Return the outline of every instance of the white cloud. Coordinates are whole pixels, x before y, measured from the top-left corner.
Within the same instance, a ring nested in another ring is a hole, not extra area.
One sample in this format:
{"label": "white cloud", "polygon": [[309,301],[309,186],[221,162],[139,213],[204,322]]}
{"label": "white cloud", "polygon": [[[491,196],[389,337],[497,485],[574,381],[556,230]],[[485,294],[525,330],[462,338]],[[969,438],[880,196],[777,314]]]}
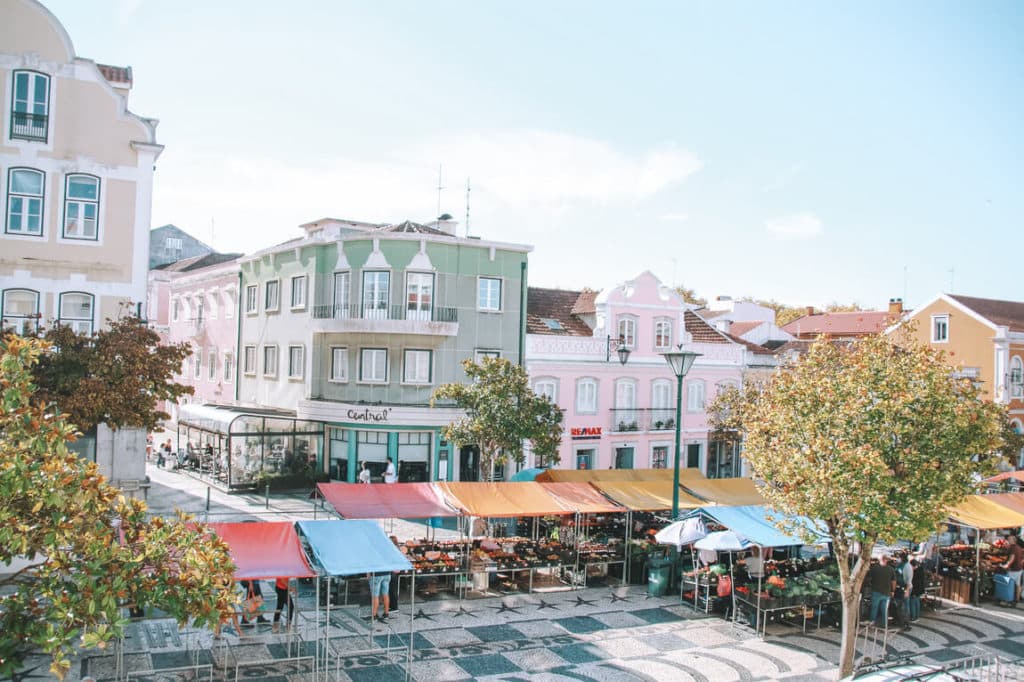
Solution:
{"label": "white cloud", "polygon": [[765,221],[765,228],[771,233],[785,238],[806,237],[820,234],[823,230],[823,223],[817,216],[809,212],[802,212]]}
{"label": "white cloud", "polygon": [[689,220],[689,215],[684,213],[668,213],[670,214],[665,214],[660,217],[660,220],[668,222],[685,222]]}

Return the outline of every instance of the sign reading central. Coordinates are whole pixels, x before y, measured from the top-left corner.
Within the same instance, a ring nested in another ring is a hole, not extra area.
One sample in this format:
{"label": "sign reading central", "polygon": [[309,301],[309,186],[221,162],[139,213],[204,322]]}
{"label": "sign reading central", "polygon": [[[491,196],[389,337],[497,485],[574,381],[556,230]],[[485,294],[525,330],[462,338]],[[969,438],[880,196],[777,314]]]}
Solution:
{"label": "sign reading central", "polygon": [[361,411],[351,409],[347,411],[347,418],[354,421],[375,422],[387,422],[391,410],[387,407],[379,410],[375,410],[365,409]]}

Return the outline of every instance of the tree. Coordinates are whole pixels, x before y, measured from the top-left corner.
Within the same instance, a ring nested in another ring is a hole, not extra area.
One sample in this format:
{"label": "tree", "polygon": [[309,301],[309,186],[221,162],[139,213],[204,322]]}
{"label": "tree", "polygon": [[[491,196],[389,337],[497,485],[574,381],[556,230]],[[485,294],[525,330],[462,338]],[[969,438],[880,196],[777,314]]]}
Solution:
{"label": "tree", "polygon": [[445,427],[445,437],[460,446],[475,445],[479,447],[481,471],[493,472],[493,466],[511,460],[521,464],[524,458],[523,442],[528,440],[539,458],[547,462],[557,462],[557,451],[562,435],[562,412],[545,396],[538,396],[530,389],[528,376],[523,368],[504,359],[486,357],[478,364],[468,359],[462,362],[469,383],[447,383],[436,389],[430,402],[433,406],[438,401],[449,401],[467,412],[465,417]]}
{"label": "tree", "polygon": [[10,334],[0,337],[0,630],[0,677],[13,677],[29,654],[40,651],[52,658],[50,670],[61,679],[70,667],[68,656],[74,646],[101,648],[121,634],[127,621],[122,615],[124,607],[159,607],[183,624],[191,618],[199,626],[219,623],[237,601],[233,588],[233,566],[227,546],[202,525],[181,517],[175,521],[147,517],[144,502],[125,499],[98,474],[96,464],[85,462],[65,447],[75,436],[76,427],[35,399],[31,373],[48,343]]}
{"label": "tree", "polygon": [[686,286],[679,285],[674,289],[682,298],[685,303],[701,306],[705,306],[707,304],[707,300],[698,296],[697,295],[694,289],[684,287]]}
{"label": "tree", "polygon": [[160,401],[176,401],[181,395],[194,393],[192,388],[171,381],[191,352],[189,344],[161,345],[159,335],[136,317],[124,317],[116,320],[108,320],[108,326],[93,335],[79,334],[68,326],[58,325],[46,331],[45,337],[50,343],[46,352],[41,355],[33,373],[43,401],[56,404],[70,422],[86,433],[101,422],[115,428],[130,426],[154,430],[168,415],[159,409]]}
{"label": "tree", "polygon": [[841,345],[818,340],[803,360],[781,369],[759,386],[724,394],[712,407],[713,421],[719,430],[740,432],[744,440],[744,452],[756,478],[765,481],[762,492],[772,509],[821,520],[827,528],[840,569],[843,614],[839,677],[852,674],[859,597],[876,541],[923,540],[947,517],[947,510],[973,491],[975,475],[993,469],[1005,415],[1002,407],[986,401],[970,381],[953,378],[941,353],[909,340],[876,335]]}

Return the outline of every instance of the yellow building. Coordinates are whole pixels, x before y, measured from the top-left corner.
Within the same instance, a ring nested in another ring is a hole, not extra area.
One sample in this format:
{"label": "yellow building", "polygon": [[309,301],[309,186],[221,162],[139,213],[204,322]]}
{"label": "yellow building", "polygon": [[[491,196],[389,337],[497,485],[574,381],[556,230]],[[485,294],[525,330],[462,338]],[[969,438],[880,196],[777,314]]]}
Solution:
{"label": "yellow building", "polygon": [[[1008,405],[1011,417],[1018,431],[1024,431],[1024,303],[947,294],[941,294],[910,314],[908,319],[917,322],[915,333],[919,340],[947,352],[950,360],[960,374],[978,381],[989,399]],[[1018,466],[1024,466],[1024,462],[1018,462]]]}
{"label": "yellow building", "polygon": [[128,97],[132,84],[131,68],[107,66],[77,56],[66,30],[47,9],[34,0],[0,0],[0,226],[0,313],[4,327],[23,329],[57,320],[89,333],[105,320],[121,314],[122,303],[130,302],[135,313],[145,315],[153,173],[154,163],[163,148],[155,142],[156,121],[138,116],[128,111]]}

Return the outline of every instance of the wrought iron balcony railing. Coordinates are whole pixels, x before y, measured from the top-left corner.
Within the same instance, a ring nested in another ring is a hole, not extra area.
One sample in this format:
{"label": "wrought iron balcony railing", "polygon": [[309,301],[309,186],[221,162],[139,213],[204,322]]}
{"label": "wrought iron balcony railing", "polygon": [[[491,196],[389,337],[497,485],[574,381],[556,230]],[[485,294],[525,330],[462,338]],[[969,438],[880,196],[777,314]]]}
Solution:
{"label": "wrought iron balcony railing", "polygon": [[457,309],[448,307],[435,307],[431,310],[410,309],[402,305],[395,305],[378,307],[356,304],[352,305],[318,305],[313,307],[313,318],[318,319],[328,319],[377,320],[399,320],[433,322],[457,322]]}
{"label": "wrought iron balcony railing", "polygon": [[675,426],[675,408],[611,408],[610,428],[614,432],[651,431],[673,430]]}
{"label": "wrought iron balcony railing", "polygon": [[11,124],[10,137],[13,139],[22,139],[26,140],[46,142],[47,138],[48,124],[48,116],[45,115],[13,111],[11,114]]}

